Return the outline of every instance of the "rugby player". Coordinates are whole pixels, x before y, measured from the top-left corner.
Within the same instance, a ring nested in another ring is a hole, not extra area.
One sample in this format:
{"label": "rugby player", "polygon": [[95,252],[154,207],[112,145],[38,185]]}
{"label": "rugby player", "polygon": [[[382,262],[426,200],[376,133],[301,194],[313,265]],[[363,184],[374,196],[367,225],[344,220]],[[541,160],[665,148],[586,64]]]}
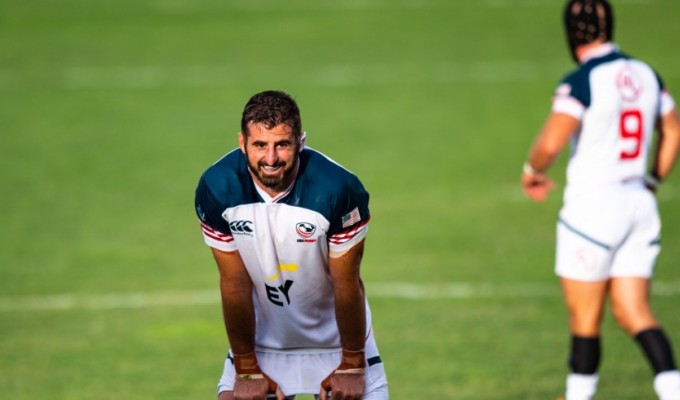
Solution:
{"label": "rugby player", "polygon": [[[564,25],[570,52],[579,67],[561,81],[554,95],[551,112],[530,151],[521,176],[522,191],[532,200],[544,201],[555,184],[546,173],[564,147],[571,142],[571,152],[567,168],[567,181],[557,225],[556,274],[560,277],[569,317],[571,341],[566,391],[566,400],[589,400],[596,394],[601,348],[600,328],[606,299],[610,300],[612,313],[619,326],[638,343],[654,371],[654,389],[661,400],[680,400],[680,373],[677,369],[669,339],[653,314],[649,304],[650,282],[660,246],[660,221],[655,195],[658,185],[667,178],[675,163],[680,145],[680,122],[674,101],[657,73],[646,63],[622,53],[613,41],[614,16],[611,5],[605,0],[570,0],[564,10]],[[656,147],[652,138],[655,127],[659,135]]]}
{"label": "rugby player", "polygon": [[230,347],[218,388],[218,400],[243,399],[293,399],[296,394],[313,394],[320,400],[388,400],[387,380],[371,326],[371,316],[360,275],[360,267],[369,220],[369,195],[356,176],[318,151],[306,147],[299,109],[292,96],[279,91],[265,91],[250,98],[243,111],[237,147],[204,171],[196,190],[195,208],[200,221],[205,243],[210,247],[219,270],[223,317]]}

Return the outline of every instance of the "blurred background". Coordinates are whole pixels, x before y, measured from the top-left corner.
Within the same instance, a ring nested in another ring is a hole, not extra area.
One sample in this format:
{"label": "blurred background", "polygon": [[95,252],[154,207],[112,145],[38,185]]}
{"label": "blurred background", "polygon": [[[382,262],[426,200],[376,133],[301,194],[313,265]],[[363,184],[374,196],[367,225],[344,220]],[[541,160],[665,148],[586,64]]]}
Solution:
{"label": "blurred background", "polygon": [[[554,233],[564,180],[564,156],[551,173],[560,186],[547,203],[536,205],[523,198],[518,181],[527,150],[549,111],[552,93],[559,79],[573,68],[561,27],[561,0],[287,0],[92,0],[5,0],[0,3],[0,398],[14,399],[212,399],[228,345],[221,318],[216,267],[203,241],[193,209],[194,188],[202,171],[236,145],[242,108],[252,93],[277,88],[293,94],[300,106],[309,144],[357,173],[371,194],[372,220],[362,270],[373,312],[374,326],[394,399],[547,399],[562,394],[569,335],[558,285],[553,273]],[[652,64],[680,101],[680,54],[673,43],[680,37],[680,3],[674,0],[614,0],[616,40],[623,50]],[[657,267],[652,304],[680,353],[680,320],[676,311],[680,293],[680,175],[676,172],[659,191],[664,245]],[[601,399],[653,399],[652,374],[634,343],[618,330],[608,314],[605,320],[600,392]]]}

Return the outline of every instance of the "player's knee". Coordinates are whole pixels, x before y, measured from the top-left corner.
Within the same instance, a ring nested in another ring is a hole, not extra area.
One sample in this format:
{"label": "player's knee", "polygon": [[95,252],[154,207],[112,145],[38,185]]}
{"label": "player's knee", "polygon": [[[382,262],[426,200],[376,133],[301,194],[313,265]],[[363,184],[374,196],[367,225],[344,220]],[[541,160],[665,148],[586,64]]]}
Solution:
{"label": "player's knee", "polygon": [[570,318],[570,330],[574,336],[583,337],[596,337],[600,336],[600,320],[594,317],[590,318],[585,318],[581,315]]}
{"label": "player's knee", "polygon": [[656,320],[648,307],[625,307],[620,305],[612,304],[612,313],[616,321],[620,328],[632,336],[641,331],[658,325]]}
{"label": "player's knee", "polygon": [[593,307],[588,309],[582,307],[580,308],[573,308],[569,310],[570,330],[573,335],[581,337],[596,337],[600,335],[600,327],[603,313],[601,308]]}
{"label": "player's knee", "polygon": [[569,366],[573,373],[589,375],[593,374],[598,370],[600,359],[600,337],[588,337],[572,336],[571,352],[569,360]]}
{"label": "player's knee", "polygon": [[612,314],[619,327],[625,331],[629,332],[632,324],[631,322],[634,318],[634,313],[631,307],[622,302],[618,301],[614,298],[612,298],[611,307]]}

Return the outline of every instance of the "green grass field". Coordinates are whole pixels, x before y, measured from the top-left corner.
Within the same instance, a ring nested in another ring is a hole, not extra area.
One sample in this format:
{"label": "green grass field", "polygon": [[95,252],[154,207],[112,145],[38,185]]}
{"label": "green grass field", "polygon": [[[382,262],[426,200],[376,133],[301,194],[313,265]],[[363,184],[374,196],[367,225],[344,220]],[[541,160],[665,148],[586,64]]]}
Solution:
{"label": "green grass field", "polygon": [[[540,206],[523,199],[518,182],[526,152],[549,109],[552,92],[559,78],[572,67],[560,27],[561,0],[288,0],[137,0],[4,0],[0,6],[0,397],[8,399],[212,399],[227,347],[218,301],[217,271],[201,236],[193,210],[193,192],[199,175],[211,163],[235,146],[241,110],[249,96],[264,89],[283,89],[295,95],[301,107],[309,143],[357,173],[371,193],[372,222],[362,269],[373,311],[374,325],[394,399],[515,400],[553,399],[561,393],[565,374],[568,334],[564,309],[552,268],[555,217],[560,206],[561,190]],[[627,52],[651,62],[680,101],[680,55],[674,43],[680,35],[680,3],[675,0],[613,0],[617,15],[617,40]],[[658,263],[653,304],[680,356],[680,267],[680,174],[676,172],[658,193],[664,224],[664,247]],[[637,348],[606,316],[599,399],[653,399],[651,373]],[[563,157],[553,174],[563,188]]]}

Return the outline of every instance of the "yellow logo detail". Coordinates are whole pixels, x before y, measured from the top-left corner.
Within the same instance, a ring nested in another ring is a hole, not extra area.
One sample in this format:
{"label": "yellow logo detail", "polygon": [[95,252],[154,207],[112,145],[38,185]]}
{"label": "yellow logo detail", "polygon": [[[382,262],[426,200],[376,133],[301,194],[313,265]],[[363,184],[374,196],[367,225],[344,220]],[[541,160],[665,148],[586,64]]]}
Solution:
{"label": "yellow logo detail", "polygon": [[277,279],[280,275],[280,272],[285,271],[291,272],[295,272],[299,269],[298,268],[297,264],[280,264],[277,269],[277,273],[271,276],[265,277],[265,279],[269,281]]}

